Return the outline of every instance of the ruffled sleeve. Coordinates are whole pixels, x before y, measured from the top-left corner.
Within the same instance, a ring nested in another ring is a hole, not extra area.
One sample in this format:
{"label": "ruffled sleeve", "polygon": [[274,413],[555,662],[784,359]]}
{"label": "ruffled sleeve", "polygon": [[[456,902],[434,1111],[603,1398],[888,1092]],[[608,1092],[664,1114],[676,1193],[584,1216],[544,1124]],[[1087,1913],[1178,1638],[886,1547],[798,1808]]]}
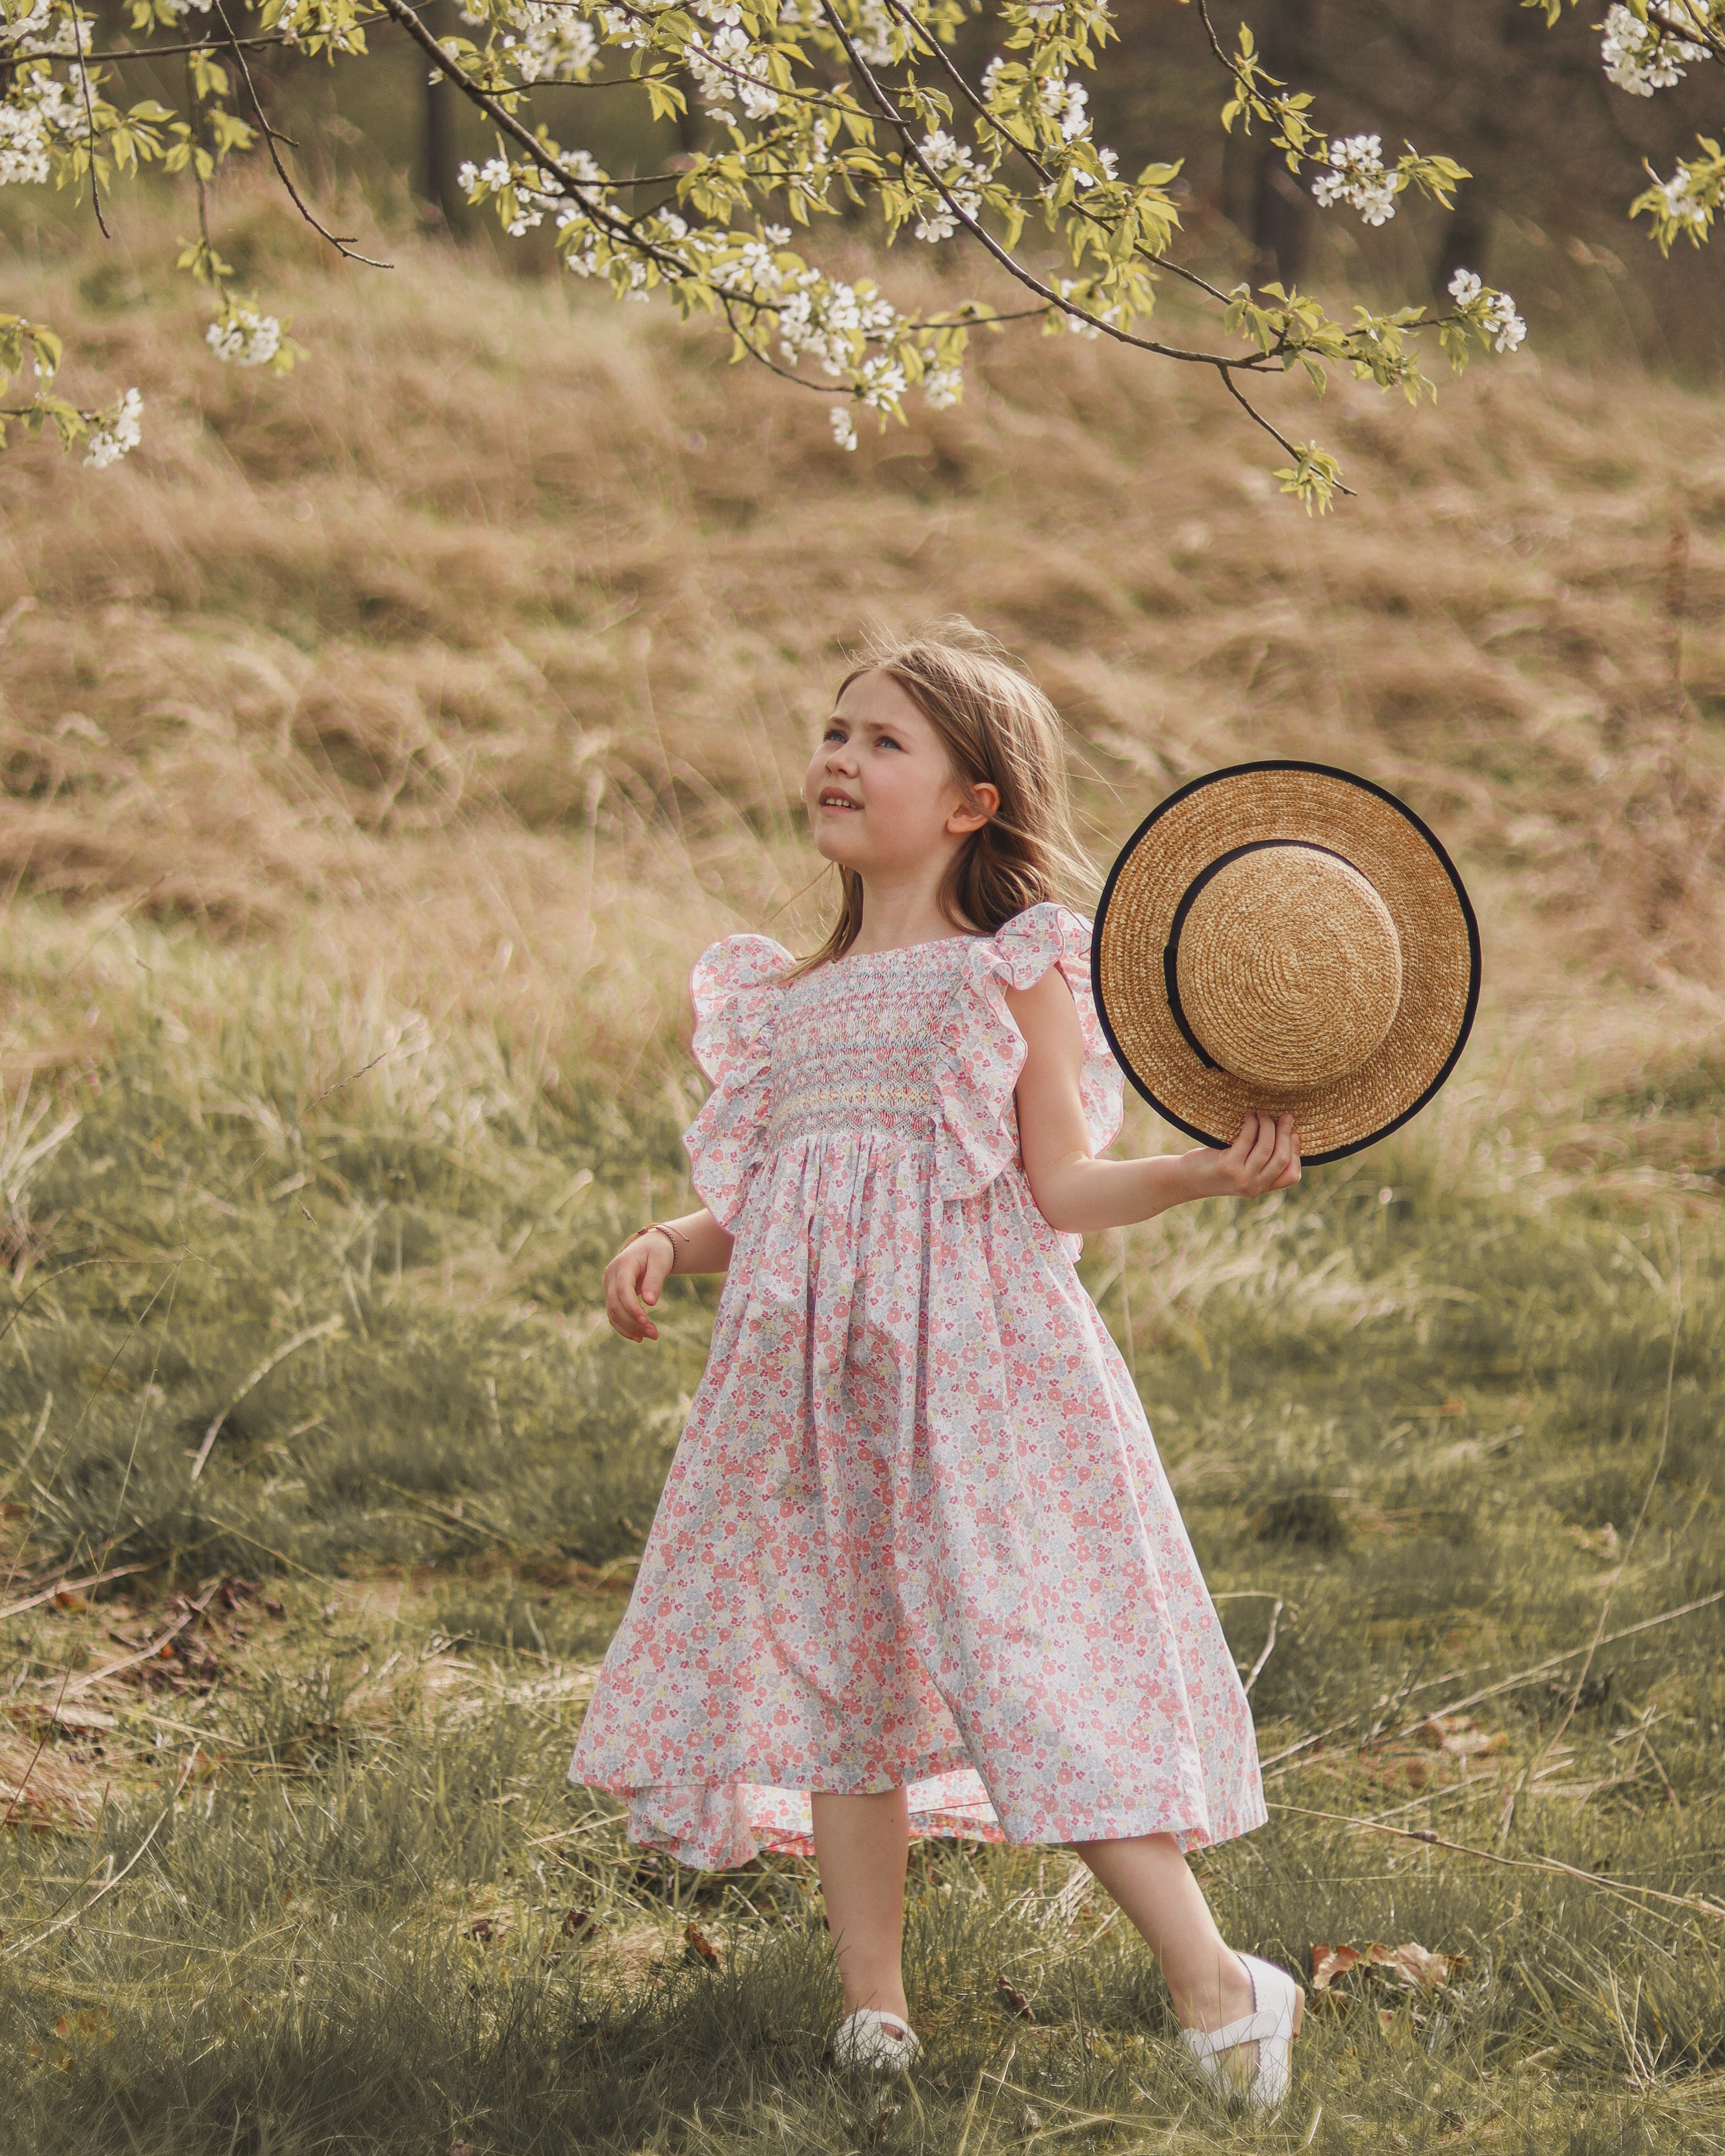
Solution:
{"label": "ruffled sleeve", "polygon": [[1078,913],[1046,902],[1013,917],[992,938],[978,938],[972,949],[970,992],[952,1014],[941,1091],[941,1127],[937,1133],[936,1171],[942,1197],[966,1198],[985,1188],[1019,1156],[1014,1091],[1027,1053],[1026,1044],[1006,1004],[1006,991],[1027,989],[1056,966],[1071,992],[1085,1044],[1080,1094],[1093,1152],[1099,1153],[1117,1136],[1122,1120],[1123,1074],[1110,1052],[1096,1011],[1091,976],[1091,925]]}
{"label": "ruffled sleeve", "polygon": [[768,937],[747,934],[725,939],[707,949],[695,967],[691,984],[696,1017],[693,1053],[714,1089],[685,1137],[696,1191],[721,1224],[729,1227],[741,1209],[748,1181],[760,1155],[769,1105],[772,1019],[784,976],[797,963],[793,954]]}

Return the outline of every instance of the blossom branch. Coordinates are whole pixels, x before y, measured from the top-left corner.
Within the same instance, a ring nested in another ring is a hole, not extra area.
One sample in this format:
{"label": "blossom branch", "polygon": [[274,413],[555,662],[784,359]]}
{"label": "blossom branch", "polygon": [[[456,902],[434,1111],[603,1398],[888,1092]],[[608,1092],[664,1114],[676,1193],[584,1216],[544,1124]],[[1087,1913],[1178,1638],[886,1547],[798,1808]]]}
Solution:
{"label": "blossom branch", "polygon": [[1173,360],[1221,368],[1238,367],[1253,372],[1264,369],[1265,356],[1236,357],[1194,352],[1139,336],[1102,319],[1043,283],[1009,250],[1000,245],[932,169],[911,139],[915,131],[884,91],[828,0],[820,0],[821,10],[849,56],[854,71],[867,90],[882,117],[902,137],[901,156],[916,167],[957,220],[1010,275],[1039,295],[1046,305],[1117,341]]}

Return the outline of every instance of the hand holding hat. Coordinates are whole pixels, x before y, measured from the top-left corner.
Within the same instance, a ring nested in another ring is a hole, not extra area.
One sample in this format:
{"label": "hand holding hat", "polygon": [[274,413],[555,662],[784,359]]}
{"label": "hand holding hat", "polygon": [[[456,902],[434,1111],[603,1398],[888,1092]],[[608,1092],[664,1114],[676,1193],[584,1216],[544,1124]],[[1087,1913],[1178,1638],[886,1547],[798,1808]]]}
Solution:
{"label": "hand holding hat", "polygon": [[1319,764],[1271,761],[1211,773],[1175,793],[1141,824],[1111,870],[1097,914],[1091,959],[1096,1002],[1110,1044],[1135,1087],[1165,1119],[1209,1147],[1228,1147],[1251,1112],[1293,1116],[1308,1165],[1341,1158],[1398,1128],[1430,1100],[1456,1065],[1477,1008],[1481,962],[1477,923],[1460,876],[1436,837],[1404,803],[1368,780]]}

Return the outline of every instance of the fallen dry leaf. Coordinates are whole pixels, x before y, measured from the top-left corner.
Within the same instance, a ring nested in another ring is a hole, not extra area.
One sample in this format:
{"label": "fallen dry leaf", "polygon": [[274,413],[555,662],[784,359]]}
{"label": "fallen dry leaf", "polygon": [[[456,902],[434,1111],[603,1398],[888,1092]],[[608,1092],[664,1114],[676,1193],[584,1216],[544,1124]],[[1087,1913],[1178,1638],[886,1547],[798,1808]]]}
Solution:
{"label": "fallen dry leaf", "polygon": [[1509,1741],[1507,1731],[1482,1729],[1466,1715],[1440,1715],[1429,1718],[1416,1732],[1417,1741],[1424,1747],[1456,1758],[1472,1758],[1506,1748]]}
{"label": "fallen dry leaf", "polygon": [[716,1948],[697,1925],[691,1922],[686,1926],[684,1936],[686,1947],[691,1955],[698,1958],[708,1967],[716,1969],[721,1965],[721,1957]]}
{"label": "fallen dry leaf", "polygon": [[1024,1994],[1013,1985],[1003,1974],[997,1976],[998,1994],[1003,2004],[1013,2016],[1028,2021],[1034,2021],[1034,2015],[1029,2002]]}
{"label": "fallen dry leaf", "polygon": [[1467,1964],[1467,1955],[1433,1952],[1414,1940],[1392,1946],[1375,1941],[1361,1948],[1325,1942],[1313,1943],[1311,1948],[1312,1986],[1315,2005],[1327,1994],[1339,2004],[1343,1996],[1332,1989],[1353,1969],[1363,1966],[1376,1971],[1390,1981],[1413,1989],[1433,1989],[1445,1984],[1456,1969]]}
{"label": "fallen dry leaf", "polygon": [[1409,1942],[1393,1948],[1374,1942],[1366,1948],[1366,1958],[1372,1965],[1383,1969],[1411,1988],[1435,1989],[1446,1983],[1452,1969],[1466,1962],[1466,1955],[1448,1955],[1426,1949],[1417,1942]]}

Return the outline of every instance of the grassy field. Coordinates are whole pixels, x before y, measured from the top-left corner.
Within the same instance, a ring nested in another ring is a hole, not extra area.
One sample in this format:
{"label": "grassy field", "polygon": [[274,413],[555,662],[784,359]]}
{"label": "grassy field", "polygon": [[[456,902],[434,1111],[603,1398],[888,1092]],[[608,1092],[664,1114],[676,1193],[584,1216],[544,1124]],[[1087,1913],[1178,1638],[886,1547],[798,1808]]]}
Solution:
{"label": "grassy field", "polygon": [[[128,255],[43,251],[32,310],[70,323],[151,401],[150,449],[101,480],[29,449],[1,468],[2,1307],[0,2140],[31,2151],[706,2151],[1481,2148],[1583,2156],[1725,2148],[1725,1542],[1719,1519],[1725,1250],[1720,1221],[1725,502],[1717,403],[1651,381],[1522,367],[1450,396],[1407,433],[1373,400],[1332,401],[1362,502],[1319,527],[1276,501],[1216,399],[1065,340],[991,342],[969,403],[841,456],[813,411],[645,309],[606,311],[408,244],[391,278],[351,289],[244,203],[229,206],[316,357],[285,386],[195,371],[193,325]],[[1092,1240],[1086,1272],[1133,1367],[1258,1711],[1272,1824],[1201,1862],[1234,1938],[1309,1973],[1319,1946],[1426,1949],[1339,1972],[1309,2021],[1287,2112],[1260,2128],[1214,2112],[1182,2068],[1150,1962],[1060,1853],[935,1846],[913,1858],[911,1994],[927,2063],[885,2095],[822,2065],[837,2000],[808,1868],[789,1859],[707,1879],[628,1850],[611,1807],[563,1781],[573,1734],[701,1364],[711,1292],[685,1282],[658,1352],[625,1350],[598,1316],[598,1270],[619,1232],[682,1199],[686,966],[711,933],[812,921],[787,785],[847,633],[960,606],[1024,651],[1066,711],[1098,853],[1183,777],[1251,752],[1325,756],[1395,785],[1452,840],[1482,906],[1488,998],[1460,1077],[1409,1132],[1277,1200]]]}

